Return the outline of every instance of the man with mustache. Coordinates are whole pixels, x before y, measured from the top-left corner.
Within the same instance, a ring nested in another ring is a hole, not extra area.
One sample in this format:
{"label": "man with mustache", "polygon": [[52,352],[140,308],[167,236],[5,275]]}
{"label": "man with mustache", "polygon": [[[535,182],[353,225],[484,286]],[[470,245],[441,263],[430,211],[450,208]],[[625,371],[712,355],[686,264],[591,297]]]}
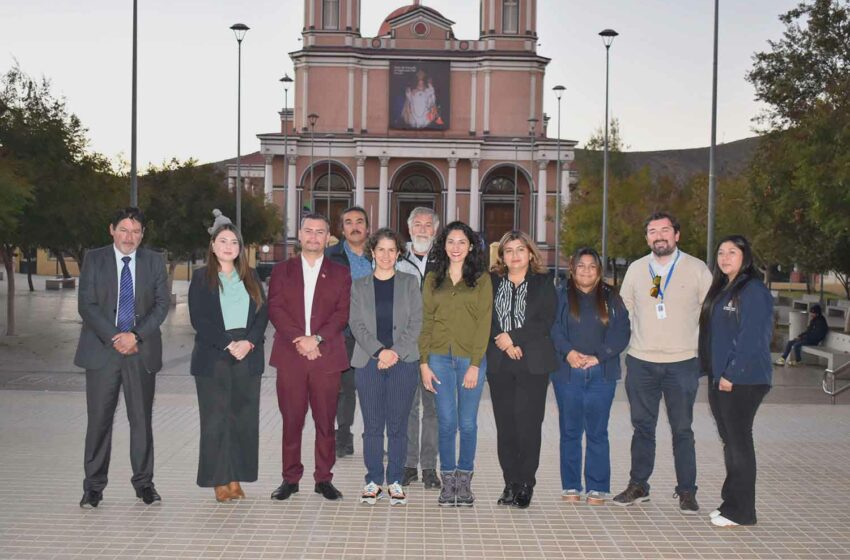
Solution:
{"label": "man with mustache", "polygon": [[[402,485],[407,486],[418,479],[417,467],[422,466],[422,481],[426,489],[434,489],[442,487],[437,474],[437,426],[436,407],[433,393],[421,390],[421,384],[417,384],[417,388],[408,420],[408,449]],[[405,255],[399,259],[397,266],[398,271],[411,274],[418,279],[420,287],[427,272],[431,270],[432,260],[428,257],[440,224],[439,219],[433,209],[425,207],[418,207],[413,209],[407,221],[411,239],[407,244]],[[420,399],[422,404],[421,439],[420,438],[420,416],[419,407]]]}
{"label": "man with mustache", "polygon": [[[342,242],[326,249],[325,254],[331,261],[342,265],[349,269],[352,281],[372,274],[372,263],[371,256],[366,250],[366,245],[369,235],[369,218],[364,208],[357,206],[352,206],[344,210],[340,216],[343,238]],[[338,400],[336,440],[335,451],[338,458],[353,454],[354,450],[351,428],[353,423],[356,406],[355,377],[354,368],[349,368],[342,373]],[[345,342],[349,360],[351,359],[356,344],[350,329],[346,326],[345,335]]]}
{"label": "man with mustache", "polygon": [[702,261],[681,251],[677,246],[680,236],[680,226],[675,217],[666,212],[655,212],[645,221],[645,236],[652,253],[630,264],[623,280],[620,293],[631,318],[631,337],[626,359],[627,376],[625,382],[634,430],[631,445],[631,471],[628,487],[613,499],[614,504],[624,506],[649,501],[649,479],[653,471],[655,458],[655,435],[660,401],[663,394],[671,429],[680,513],[692,515],[698,513],[694,437],[692,429],[693,409],[701,373],[697,359],[698,339],[698,324],[701,306],[712,281],[711,273]]}

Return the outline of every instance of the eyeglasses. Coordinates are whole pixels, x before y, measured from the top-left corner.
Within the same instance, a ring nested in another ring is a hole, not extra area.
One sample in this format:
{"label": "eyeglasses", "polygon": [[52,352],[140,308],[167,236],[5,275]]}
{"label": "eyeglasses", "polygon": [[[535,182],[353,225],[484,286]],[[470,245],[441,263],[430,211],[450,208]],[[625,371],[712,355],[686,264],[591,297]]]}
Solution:
{"label": "eyeglasses", "polygon": [[653,286],[650,291],[650,297],[657,298],[659,294],[661,282],[661,275],[656,275],[653,279]]}

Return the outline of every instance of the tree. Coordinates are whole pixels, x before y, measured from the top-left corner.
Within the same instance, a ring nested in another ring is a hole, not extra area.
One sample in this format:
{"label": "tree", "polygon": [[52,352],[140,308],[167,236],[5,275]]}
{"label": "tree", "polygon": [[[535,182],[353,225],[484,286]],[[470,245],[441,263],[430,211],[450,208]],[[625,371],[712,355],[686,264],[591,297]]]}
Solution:
{"label": "tree", "polygon": [[6,336],[12,336],[16,335],[15,304],[15,280],[14,259],[16,255],[16,248],[19,244],[20,234],[19,223],[25,209],[32,199],[31,187],[19,173],[13,160],[2,152],[2,147],[0,147],[0,257],[3,261],[7,277]]}

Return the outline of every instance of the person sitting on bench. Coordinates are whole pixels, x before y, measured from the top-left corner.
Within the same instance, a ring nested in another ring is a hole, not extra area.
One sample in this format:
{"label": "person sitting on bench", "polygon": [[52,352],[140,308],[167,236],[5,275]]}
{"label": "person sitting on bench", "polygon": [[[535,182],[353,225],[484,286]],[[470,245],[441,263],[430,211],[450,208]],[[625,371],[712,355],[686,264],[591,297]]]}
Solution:
{"label": "person sitting on bench", "polygon": [[[777,359],[775,364],[782,366],[786,365],[795,366],[801,359],[801,348],[803,345],[814,346],[820,344],[826,336],[829,330],[826,319],[823,315],[821,305],[815,304],[810,307],[810,321],[807,329],[795,338],[787,342],[782,356]],[[787,359],[793,348],[794,355],[794,359]]]}

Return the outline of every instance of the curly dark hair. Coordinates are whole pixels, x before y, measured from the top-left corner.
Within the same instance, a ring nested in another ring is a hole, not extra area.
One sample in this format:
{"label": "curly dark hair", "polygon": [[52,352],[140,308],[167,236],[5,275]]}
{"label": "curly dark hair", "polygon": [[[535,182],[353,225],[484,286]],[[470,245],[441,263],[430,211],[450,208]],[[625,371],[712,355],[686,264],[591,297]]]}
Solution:
{"label": "curly dark hair", "polygon": [[378,244],[383,239],[388,239],[394,242],[398,252],[398,257],[399,259],[404,256],[406,249],[404,242],[399,233],[390,228],[381,228],[369,237],[366,246],[370,254],[374,254],[374,251]]}
{"label": "curly dark hair", "polygon": [[433,262],[434,288],[439,289],[447,276],[450,262],[446,250],[446,244],[448,236],[452,231],[458,230],[464,233],[470,244],[470,251],[463,262],[463,279],[468,287],[475,287],[478,278],[486,271],[483,251],[479,237],[467,224],[461,221],[455,221],[445,226],[433,243],[429,257]]}

